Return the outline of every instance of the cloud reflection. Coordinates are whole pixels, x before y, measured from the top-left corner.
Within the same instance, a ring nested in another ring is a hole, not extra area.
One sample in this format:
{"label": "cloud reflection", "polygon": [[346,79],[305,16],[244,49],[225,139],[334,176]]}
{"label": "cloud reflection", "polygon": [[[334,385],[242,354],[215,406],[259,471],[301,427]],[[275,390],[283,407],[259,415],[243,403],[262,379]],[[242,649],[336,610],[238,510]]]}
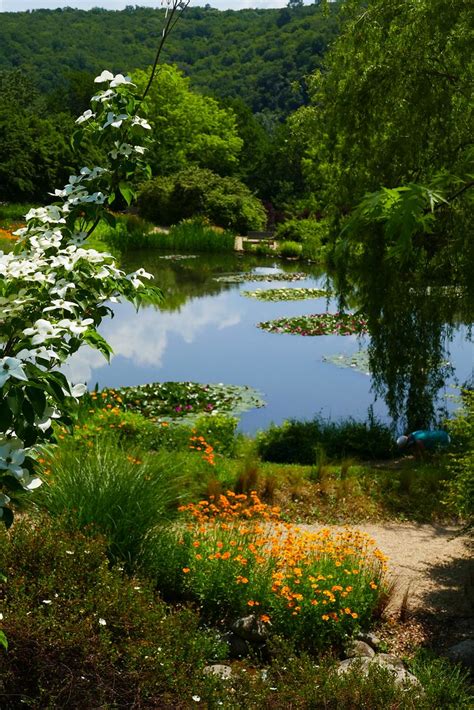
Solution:
{"label": "cloud reflection", "polygon": [[[170,336],[180,336],[186,344],[192,344],[204,329],[211,326],[220,330],[237,325],[241,320],[240,313],[229,311],[229,305],[226,299],[205,298],[193,300],[184,305],[179,313],[161,312],[152,308],[143,308],[137,313],[131,304],[123,303],[114,307],[115,317],[103,325],[101,332],[113,349],[114,353],[112,357],[121,356],[131,361],[131,365],[161,367]],[[85,382],[90,381],[94,372],[108,364],[101,354],[87,346],[83,346],[69,361],[64,371],[73,382]]]}

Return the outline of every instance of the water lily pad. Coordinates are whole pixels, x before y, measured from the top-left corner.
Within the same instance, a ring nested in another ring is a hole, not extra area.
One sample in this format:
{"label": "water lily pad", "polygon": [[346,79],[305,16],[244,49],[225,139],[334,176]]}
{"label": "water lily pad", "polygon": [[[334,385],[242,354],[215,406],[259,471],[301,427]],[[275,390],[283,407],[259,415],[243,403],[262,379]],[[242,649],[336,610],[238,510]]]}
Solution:
{"label": "water lily pad", "polygon": [[327,356],[323,356],[322,361],[338,366],[337,367],[354,369],[366,375],[370,375],[369,358],[367,350],[361,350],[351,355],[345,354],[338,354]]}
{"label": "water lily pad", "polygon": [[127,410],[136,411],[148,417],[173,419],[192,418],[206,413],[213,415],[221,413],[232,415],[237,415],[249,409],[266,406],[258,391],[250,387],[244,386],[217,384],[203,384],[191,382],[158,382],[139,386],[122,388],[119,390],[123,405]]}
{"label": "water lily pad", "polygon": [[198,258],[197,255],[172,254],[170,255],[164,255],[158,256],[159,259],[168,260],[178,261],[181,260],[193,259]]}
{"label": "water lily pad", "polygon": [[286,301],[310,299],[320,298],[329,296],[331,292],[323,289],[311,288],[278,288],[274,289],[258,289],[254,291],[242,291],[240,295],[264,301]]}
{"label": "water lily pad", "polygon": [[270,332],[295,334],[305,336],[336,335],[349,335],[367,333],[367,324],[365,319],[358,314],[337,313],[333,314],[329,313],[322,314],[316,314],[282,318],[258,323],[257,327],[266,330]]}
{"label": "water lily pad", "polygon": [[296,281],[308,278],[308,274],[299,272],[289,273],[282,272],[266,273],[267,274],[248,272],[250,273],[238,273],[219,276],[215,277],[215,280],[228,283],[243,283],[249,281],[261,282],[282,281]]}

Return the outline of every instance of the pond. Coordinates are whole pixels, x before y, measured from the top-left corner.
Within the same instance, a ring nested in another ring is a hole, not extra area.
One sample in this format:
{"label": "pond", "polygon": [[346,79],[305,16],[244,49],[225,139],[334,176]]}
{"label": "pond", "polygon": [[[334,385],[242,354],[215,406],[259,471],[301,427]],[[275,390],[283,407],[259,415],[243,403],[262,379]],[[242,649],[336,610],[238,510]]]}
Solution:
{"label": "pond", "polygon": [[[152,273],[166,298],[161,306],[145,306],[137,313],[129,303],[114,305],[115,318],[104,322],[101,332],[115,350],[109,365],[98,352],[85,347],[74,356],[68,368],[71,379],[102,387],[118,387],[160,381],[188,381],[250,385],[262,394],[266,407],[243,413],[240,424],[241,431],[251,433],[288,418],[311,418],[317,415],[333,419],[349,416],[366,420],[370,407],[376,417],[388,422],[394,413],[393,398],[397,386],[403,398],[404,356],[397,348],[407,348],[397,333],[390,333],[384,344],[391,340],[392,358],[399,359],[402,369],[395,384],[384,377],[383,363],[377,365],[377,344],[384,335],[327,335],[312,337],[268,332],[256,327],[257,323],[275,318],[338,311],[336,295],[289,301],[265,301],[243,295],[244,291],[294,287],[332,290],[334,283],[318,266],[249,256],[229,255],[183,255],[175,259],[173,255],[141,251],[123,258],[122,267],[130,272],[142,266]],[[421,386],[424,393],[429,390],[436,405],[450,409],[454,406],[448,396],[454,393],[453,386],[468,380],[472,376],[473,351],[467,327],[459,316],[448,323],[429,322],[433,331],[427,346],[414,327],[402,326],[411,348],[424,347],[426,357]],[[407,384],[412,390],[419,373],[408,367]],[[432,302],[435,295],[424,289],[422,294],[416,293],[417,300]],[[273,276],[282,273],[278,280],[253,281],[256,274]],[[438,374],[435,384],[423,381],[430,368]],[[356,311],[360,304],[349,300],[347,310]],[[423,361],[423,353],[415,358],[410,350],[410,361]],[[292,282],[294,273],[302,273],[302,279]],[[434,355],[433,339],[441,346]],[[403,308],[413,308],[413,304],[404,303]],[[387,360],[387,352],[382,352],[381,359]]]}

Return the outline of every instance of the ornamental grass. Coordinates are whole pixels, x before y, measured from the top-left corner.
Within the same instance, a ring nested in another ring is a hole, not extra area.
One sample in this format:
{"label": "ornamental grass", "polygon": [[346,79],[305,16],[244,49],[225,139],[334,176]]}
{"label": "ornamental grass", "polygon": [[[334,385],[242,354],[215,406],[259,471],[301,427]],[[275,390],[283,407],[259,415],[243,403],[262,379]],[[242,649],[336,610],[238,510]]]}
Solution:
{"label": "ornamental grass", "polygon": [[197,601],[205,617],[213,621],[230,621],[252,612],[274,632],[292,638],[299,646],[316,649],[339,643],[359,629],[368,626],[387,591],[385,578],[386,559],[366,533],[347,529],[335,533],[327,529],[311,532],[281,521],[279,509],[262,503],[254,491],[249,496],[229,491],[225,494],[180,507],[182,522],[159,534],[153,541],[148,561],[157,577],[160,588],[168,595]]}

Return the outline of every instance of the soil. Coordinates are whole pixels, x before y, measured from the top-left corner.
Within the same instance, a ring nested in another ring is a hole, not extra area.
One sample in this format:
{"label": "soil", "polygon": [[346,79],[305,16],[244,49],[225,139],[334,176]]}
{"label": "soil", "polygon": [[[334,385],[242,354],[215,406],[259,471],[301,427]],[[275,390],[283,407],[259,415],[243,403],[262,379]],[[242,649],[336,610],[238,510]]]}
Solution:
{"label": "soil", "polygon": [[[435,648],[442,649],[461,640],[474,637],[474,574],[473,539],[458,534],[459,528],[431,524],[387,522],[361,524],[352,526],[369,534],[375,541],[379,549],[389,558],[388,562],[390,577],[395,586],[385,613],[393,625],[395,621],[423,629],[420,633]],[[319,525],[299,526],[308,529],[320,529]]]}

